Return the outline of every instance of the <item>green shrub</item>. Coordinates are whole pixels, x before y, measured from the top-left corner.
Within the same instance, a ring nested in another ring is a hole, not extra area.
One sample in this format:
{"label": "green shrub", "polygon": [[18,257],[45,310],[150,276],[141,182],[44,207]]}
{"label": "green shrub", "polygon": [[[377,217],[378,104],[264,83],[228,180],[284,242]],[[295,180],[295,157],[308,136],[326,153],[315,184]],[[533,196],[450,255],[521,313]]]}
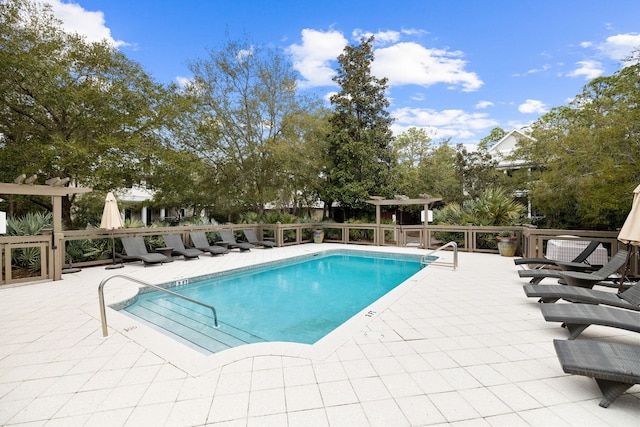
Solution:
{"label": "green shrub", "polygon": [[[7,236],[29,236],[42,234],[43,229],[52,227],[53,219],[51,212],[45,213],[36,212],[34,213],[28,213],[19,218],[11,218],[7,220]],[[27,270],[33,272],[39,272],[41,268],[41,262],[42,256],[40,248],[33,248],[19,248],[12,250],[12,265],[19,269]]]}

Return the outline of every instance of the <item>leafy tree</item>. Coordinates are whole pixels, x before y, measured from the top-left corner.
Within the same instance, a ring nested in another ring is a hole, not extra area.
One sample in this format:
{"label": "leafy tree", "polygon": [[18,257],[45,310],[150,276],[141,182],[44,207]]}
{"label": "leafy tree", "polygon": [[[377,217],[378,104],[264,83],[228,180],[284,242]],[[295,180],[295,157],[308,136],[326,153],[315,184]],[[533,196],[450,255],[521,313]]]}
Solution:
{"label": "leafy tree", "polygon": [[431,139],[425,130],[411,127],[397,137],[392,144],[398,162],[397,169],[397,191],[401,194],[407,195],[411,197],[416,197],[421,193],[426,193],[425,185],[420,179],[420,167],[427,159],[431,151]]}
{"label": "leafy tree", "polygon": [[188,90],[199,101],[199,111],[192,116],[193,136],[183,140],[209,167],[207,178],[212,197],[217,203],[217,208],[231,210],[235,206],[261,213],[267,203],[278,200],[280,189],[287,187],[293,171],[282,167],[293,163],[284,161],[294,155],[304,137],[304,130],[297,125],[305,117],[309,117],[306,112],[316,110],[317,100],[302,98],[296,91],[296,74],[291,63],[280,50],[254,45],[246,41],[229,41],[222,48],[210,50],[208,58],[194,61],[189,66],[195,77]]}
{"label": "leafy tree", "polygon": [[332,201],[338,201],[342,207],[348,209],[365,207],[365,201],[374,195],[388,196],[392,195],[392,171],[395,165],[394,152],[391,144],[393,137],[390,128],[392,121],[387,110],[389,102],[385,97],[387,78],[378,79],[371,74],[371,64],[374,59],[373,36],[366,40],[362,39],[359,45],[346,47],[338,59],[339,65],[336,76],[332,79],[340,86],[340,91],[329,98],[335,111],[329,118],[330,129],[327,137],[329,162],[325,172],[326,184],[321,198],[330,206]]}
{"label": "leafy tree", "polygon": [[534,123],[532,135],[536,140],[522,140],[516,155],[528,162],[533,168],[530,195],[533,204],[546,218],[546,226],[559,228],[614,229],[621,226],[630,208],[633,190],[640,181],[640,90],[640,63],[625,67],[611,76],[599,77],[588,83],[569,105],[555,108]]}
{"label": "leafy tree", "polygon": [[490,134],[480,140],[478,144],[478,149],[480,150],[487,151],[491,148],[508,133],[500,127],[496,127],[491,130]]}
{"label": "leafy tree", "polygon": [[503,174],[497,170],[498,162],[492,158],[490,154],[485,150],[479,147],[478,150],[468,151],[463,145],[459,144],[456,149],[455,168],[462,182],[462,186],[465,198],[474,199],[478,198],[486,189],[500,184]]}
{"label": "leafy tree", "polygon": [[[71,177],[76,184],[106,190],[128,186],[144,178],[154,163],[158,163],[157,146],[161,141],[161,130],[173,120],[174,114],[168,89],[156,83],[135,63],[106,43],[89,43],[81,36],[64,32],[59,21],[54,18],[50,6],[23,0],[0,1],[0,94],[0,162],[3,166],[0,179],[10,181],[22,173],[29,175],[36,173],[43,179],[55,177]],[[71,199],[64,197],[63,202],[63,217],[68,227],[71,223]],[[50,201],[43,199],[38,202],[48,206]]]}
{"label": "leafy tree", "polygon": [[430,151],[426,158],[423,159],[419,166],[419,193],[426,193],[436,197],[441,197],[444,203],[456,202],[461,203],[464,199],[462,184],[460,177],[455,167],[456,154],[456,150],[449,145],[449,140],[445,140]]}
{"label": "leafy tree", "polygon": [[277,147],[277,156],[281,159],[280,168],[285,178],[280,185],[278,201],[281,209],[284,212],[291,208],[292,214],[300,216],[312,216],[311,208],[319,199],[324,183],[322,176],[322,171],[326,161],[326,138],[328,123],[327,111],[321,107],[317,110],[292,116],[286,129],[285,141]]}

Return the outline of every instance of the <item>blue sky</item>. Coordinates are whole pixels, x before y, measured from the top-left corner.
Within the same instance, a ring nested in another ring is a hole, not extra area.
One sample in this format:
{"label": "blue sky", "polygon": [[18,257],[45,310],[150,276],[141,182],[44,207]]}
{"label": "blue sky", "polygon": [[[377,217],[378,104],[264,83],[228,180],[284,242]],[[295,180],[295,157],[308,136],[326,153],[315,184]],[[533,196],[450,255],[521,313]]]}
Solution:
{"label": "blue sky", "polygon": [[636,0],[573,0],[465,1],[397,0],[392,2],[351,0],[296,1],[290,0],[181,0],[47,0],[67,28],[85,34],[89,40],[108,39],[130,58],[138,62],[160,83],[190,79],[189,61],[206,58],[208,49],[223,46],[227,32],[232,40],[246,37],[253,43],[281,47],[289,54],[301,76],[300,86],[325,98],[337,89],[330,80],[338,57],[345,45],[372,34],[376,35],[374,75],[389,78],[388,97],[396,135],[411,126],[426,129],[435,141],[450,137],[453,143],[475,144],[497,126],[507,130],[524,127],[553,107],[565,105],[594,77],[612,74],[624,65],[620,60],[640,45],[640,3]]}

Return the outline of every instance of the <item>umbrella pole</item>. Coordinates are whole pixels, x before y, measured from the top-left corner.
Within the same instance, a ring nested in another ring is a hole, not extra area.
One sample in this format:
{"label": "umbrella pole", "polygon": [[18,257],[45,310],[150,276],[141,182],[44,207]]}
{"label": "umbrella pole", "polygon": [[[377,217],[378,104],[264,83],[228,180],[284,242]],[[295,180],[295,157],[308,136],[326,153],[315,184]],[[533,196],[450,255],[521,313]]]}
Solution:
{"label": "umbrella pole", "polygon": [[624,290],[624,282],[628,274],[630,267],[632,249],[630,243],[628,243],[627,246],[627,257],[624,271],[620,280],[619,288],[618,290],[618,294],[622,293]]}
{"label": "umbrella pole", "polygon": [[122,264],[116,264],[115,247],[115,240],[113,232],[113,228],[111,231],[112,249],[112,265],[106,267],[107,270],[114,269],[122,268],[125,266]]}

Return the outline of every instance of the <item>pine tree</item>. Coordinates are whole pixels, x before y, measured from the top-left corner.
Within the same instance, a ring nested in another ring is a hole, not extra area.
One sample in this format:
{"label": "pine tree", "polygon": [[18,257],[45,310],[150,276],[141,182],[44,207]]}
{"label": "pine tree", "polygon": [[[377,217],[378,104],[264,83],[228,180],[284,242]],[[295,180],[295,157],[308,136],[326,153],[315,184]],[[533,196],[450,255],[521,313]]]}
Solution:
{"label": "pine tree", "polygon": [[362,39],[358,46],[346,46],[342,54],[338,57],[339,67],[333,80],[340,86],[341,90],[330,98],[334,111],[329,120],[330,128],[327,140],[329,164],[326,173],[327,183],[323,198],[326,202],[337,201],[343,208],[361,208],[372,195],[390,196],[391,192],[391,171],[395,163],[392,145],[393,137],[390,127],[392,120],[388,112],[389,102],[384,95],[387,85],[387,78],[378,79],[371,74],[371,65],[374,59],[373,36],[366,40]]}

